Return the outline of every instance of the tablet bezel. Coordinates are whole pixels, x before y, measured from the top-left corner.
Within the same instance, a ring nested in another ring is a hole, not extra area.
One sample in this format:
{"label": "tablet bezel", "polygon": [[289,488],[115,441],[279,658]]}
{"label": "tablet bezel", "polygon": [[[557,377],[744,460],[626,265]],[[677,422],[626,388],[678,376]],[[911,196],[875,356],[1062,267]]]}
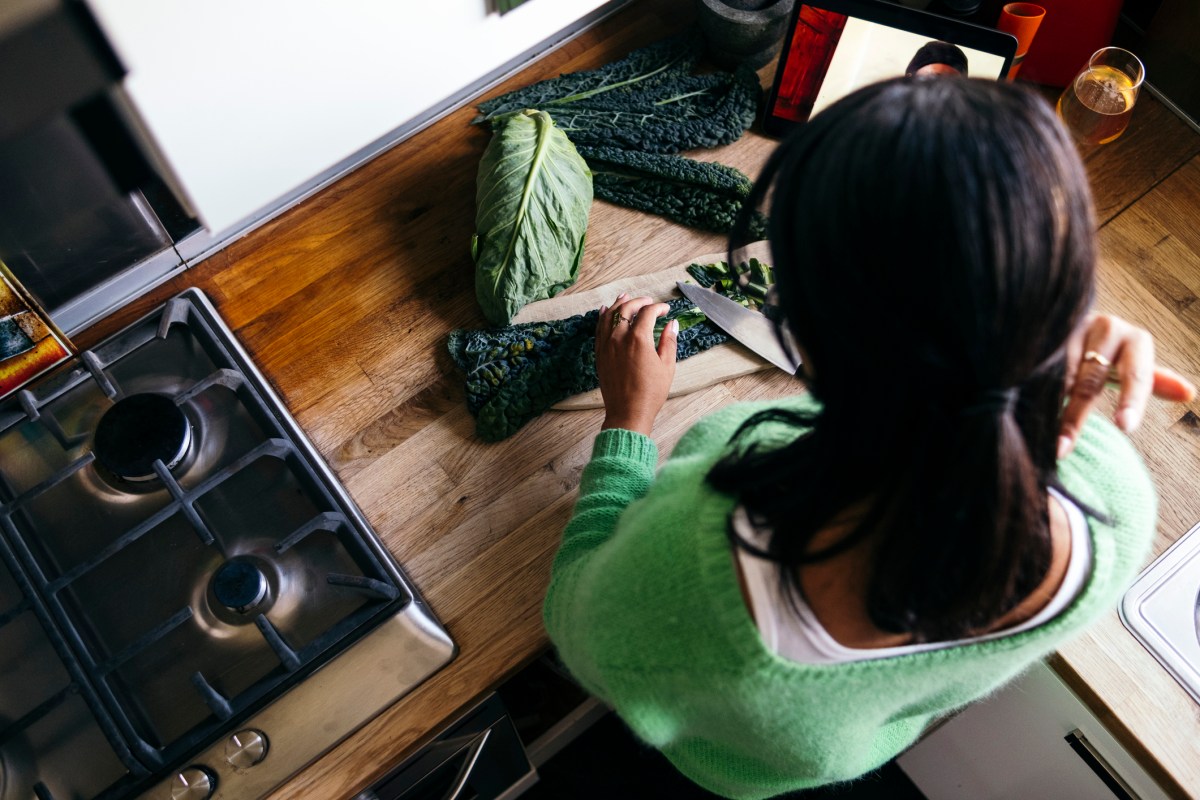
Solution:
{"label": "tablet bezel", "polygon": [[777,64],[773,81],[762,116],[761,129],[767,136],[780,137],[807,121],[797,121],[777,116],[773,113],[787,60],[790,56],[794,34],[802,6],[808,6],[825,10],[1002,57],[1005,61],[998,80],[1006,79],[1015,55],[1018,40],[1010,34],[994,29],[887,2],[859,0],[797,0],[792,12]]}

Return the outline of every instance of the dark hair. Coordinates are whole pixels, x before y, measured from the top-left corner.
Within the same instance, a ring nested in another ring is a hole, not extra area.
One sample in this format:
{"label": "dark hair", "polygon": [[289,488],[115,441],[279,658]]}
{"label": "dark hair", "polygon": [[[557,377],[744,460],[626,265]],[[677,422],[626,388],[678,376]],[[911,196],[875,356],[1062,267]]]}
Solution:
{"label": "dark hair", "polygon": [[[708,474],[711,485],[738,497],[756,524],[772,532],[763,555],[779,563],[786,588],[798,592],[798,567],[838,553],[870,536],[872,572],[868,577],[867,611],[878,628],[912,633],[918,641],[953,638],[990,624],[1036,587],[1049,567],[1050,551],[1046,486],[1055,484],[1056,443],[1065,372],[1065,342],[1092,302],[1095,253],[1094,218],[1086,174],[1075,150],[1047,103],[1027,90],[994,81],[898,79],[865,87],[825,109],[783,142],[770,157],[738,221],[731,247],[747,239],[751,212],[771,196],[768,227],[781,309],[812,370],[807,384],[822,406],[814,415],[775,410],[754,415],[737,434],[732,451]],[[807,428],[791,442],[773,447],[748,445],[741,433],[770,421]],[[842,513],[856,507],[864,511],[835,545],[814,553],[813,537]],[[735,544],[759,552],[731,531]]]}
{"label": "dark hair", "polygon": [[964,77],[968,75],[968,61],[962,50],[953,44],[941,41],[931,41],[919,48],[910,61],[905,71],[905,76],[913,76],[920,68],[932,64],[945,64],[953,68]]}

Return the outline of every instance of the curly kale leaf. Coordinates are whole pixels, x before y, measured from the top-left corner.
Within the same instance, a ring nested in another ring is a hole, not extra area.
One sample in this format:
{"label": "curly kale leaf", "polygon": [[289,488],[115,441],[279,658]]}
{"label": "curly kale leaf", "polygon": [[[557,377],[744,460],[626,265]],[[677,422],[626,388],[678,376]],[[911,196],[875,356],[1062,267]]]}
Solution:
{"label": "curly kale leaf", "polygon": [[[563,399],[598,387],[595,368],[594,337],[598,310],[560,320],[519,324],[506,327],[480,330],[454,330],[449,337],[448,347],[453,360],[466,374],[466,391],[468,410],[476,419],[476,433],[483,440],[492,442],[504,439]],[[728,336],[709,322],[685,299],[670,300],[668,318],[681,318],[676,359],[682,360],[728,340]]]}
{"label": "curly kale leaf", "polygon": [[[752,186],[751,180],[738,169],[714,162],[703,162],[679,156],[652,154],[612,147],[578,146],[578,150],[587,162],[593,176],[593,194],[601,199],[641,211],[657,214],[689,227],[728,234]],[[751,234],[756,240],[765,234],[765,218],[757,212],[751,222]]]}
{"label": "curly kale leaf", "polygon": [[651,89],[631,93],[625,96],[607,96],[547,109],[557,124],[578,145],[612,145],[655,153],[673,153],[700,148],[714,148],[737,140],[754,122],[761,91],[756,74],[747,68],[739,68],[736,72],[680,77]]}
{"label": "curly kale leaf", "polygon": [[530,108],[547,111],[576,144],[615,145],[659,154],[724,145],[739,138],[754,121],[761,92],[757,74],[749,68],[692,76],[700,46],[695,36],[677,36],[638,50],[623,59],[593,71],[574,73],[532,85],[478,105],[483,114],[474,121],[496,124],[509,115]]}
{"label": "curly kale leaf", "polygon": [[455,330],[450,335],[448,346],[453,360],[466,374],[466,391],[468,410],[476,417],[508,386],[527,371],[556,372],[549,367],[558,364],[583,364],[585,369],[560,369],[555,376],[568,386],[577,381],[587,382],[588,361],[594,374],[594,354],[589,358],[583,345],[590,344],[594,338],[596,312],[560,320],[518,324],[505,327],[479,330]]}
{"label": "curly kale leaf", "polygon": [[636,87],[652,86],[692,73],[702,49],[699,39],[692,34],[670,37],[633,52],[624,58],[594,70],[566,74],[525,87],[481,103],[477,107],[482,114],[473,121],[479,123],[506,114],[528,108],[550,109],[554,106],[587,100],[608,93],[629,93]]}

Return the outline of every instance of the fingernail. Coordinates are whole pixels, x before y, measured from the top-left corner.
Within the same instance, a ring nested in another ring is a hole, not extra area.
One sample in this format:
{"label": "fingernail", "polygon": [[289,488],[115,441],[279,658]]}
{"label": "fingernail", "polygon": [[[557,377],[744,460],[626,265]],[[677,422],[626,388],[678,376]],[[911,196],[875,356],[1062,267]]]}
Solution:
{"label": "fingernail", "polygon": [[1140,417],[1132,407],[1123,407],[1118,409],[1114,416],[1114,420],[1117,425],[1123,432],[1130,433],[1134,431],[1140,422]]}
{"label": "fingernail", "polygon": [[628,297],[628,293],[627,292],[623,292],[618,295],[617,300],[619,301]]}
{"label": "fingernail", "polygon": [[679,327],[679,323],[677,319],[673,319],[669,322],[669,326],[670,333],[674,336],[678,334]]}
{"label": "fingernail", "polygon": [[607,305],[602,304],[599,309],[599,315],[603,315],[608,309]]}
{"label": "fingernail", "polygon": [[1058,437],[1057,458],[1061,459],[1067,456],[1070,452],[1073,446],[1073,441],[1070,437],[1064,436]]}

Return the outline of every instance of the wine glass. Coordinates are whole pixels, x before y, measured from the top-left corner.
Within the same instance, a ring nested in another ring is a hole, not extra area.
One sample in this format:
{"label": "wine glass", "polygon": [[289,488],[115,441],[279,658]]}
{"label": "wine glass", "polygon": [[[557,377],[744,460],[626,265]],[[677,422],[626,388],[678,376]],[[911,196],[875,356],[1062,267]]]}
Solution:
{"label": "wine glass", "polygon": [[1108,143],[1119,137],[1127,127],[1145,74],[1144,66],[1134,54],[1118,47],[1105,47],[1093,54],[1084,68],[1080,70],[1060,96],[1057,106],[1057,113],[1080,145],[1096,145]]}

